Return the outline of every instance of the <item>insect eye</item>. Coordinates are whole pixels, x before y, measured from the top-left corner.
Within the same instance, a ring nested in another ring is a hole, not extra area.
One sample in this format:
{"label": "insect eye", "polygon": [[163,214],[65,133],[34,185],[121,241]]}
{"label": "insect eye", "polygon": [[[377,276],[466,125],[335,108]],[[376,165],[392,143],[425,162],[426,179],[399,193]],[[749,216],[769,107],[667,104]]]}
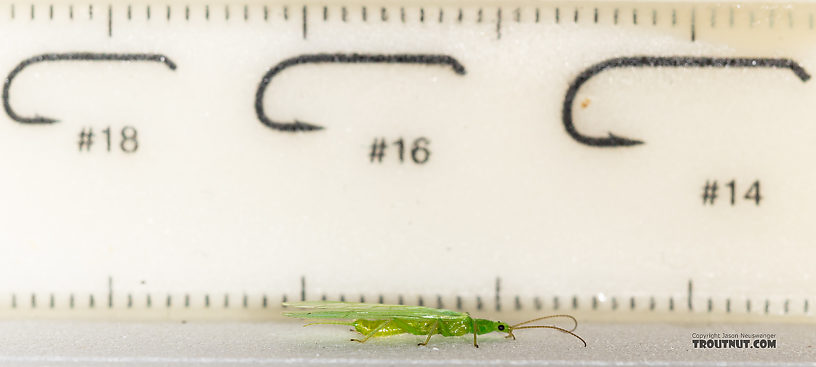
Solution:
{"label": "insect eye", "polygon": [[499,331],[501,331],[505,330],[505,326],[503,325],[499,325],[498,328]]}

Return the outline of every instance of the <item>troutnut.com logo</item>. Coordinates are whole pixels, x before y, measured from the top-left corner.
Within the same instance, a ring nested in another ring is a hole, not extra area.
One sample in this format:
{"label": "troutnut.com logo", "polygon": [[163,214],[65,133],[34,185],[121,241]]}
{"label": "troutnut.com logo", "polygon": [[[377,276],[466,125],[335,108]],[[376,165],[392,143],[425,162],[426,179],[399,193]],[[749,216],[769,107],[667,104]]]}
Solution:
{"label": "troutnut.com logo", "polygon": [[695,349],[750,349],[754,348],[761,349],[775,349],[777,346],[776,334],[768,333],[732,333],[725,332],[721,333],[692,333],[692,344]]}

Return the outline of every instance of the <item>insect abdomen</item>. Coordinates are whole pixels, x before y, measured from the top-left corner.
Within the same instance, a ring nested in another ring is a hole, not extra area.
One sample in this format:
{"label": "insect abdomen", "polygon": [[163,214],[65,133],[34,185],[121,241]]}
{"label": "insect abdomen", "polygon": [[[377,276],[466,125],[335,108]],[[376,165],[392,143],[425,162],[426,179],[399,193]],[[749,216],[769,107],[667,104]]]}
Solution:
{"label": "insect abdomen", "polygon": [[[367,335],[388,321],[388,324],[378,330],[374,337],[397,335],[397,334],[408,333],[416,335],[428,335],[433,327],[437,320],[433,319],[422,320],[406,319],[378,320],[373,320],[357,319],[353,324],[356,330],[362,334]],[[444,336],[461,336],[472,332],[471,325],[467,318],[466,320],[438,320],[439,323],[434,334],[440,334]]]}
{"label": "insect abdomen", "polygon": [[[353,325],[356,331],[364,335],[367,335],[379,327],[384,323],[388,322],[390,320],[369,320],[359,319],[354,321]],[[389,336],[408,332],[395,323],[391,322],[391,323],[379,329],[373,337]]]}

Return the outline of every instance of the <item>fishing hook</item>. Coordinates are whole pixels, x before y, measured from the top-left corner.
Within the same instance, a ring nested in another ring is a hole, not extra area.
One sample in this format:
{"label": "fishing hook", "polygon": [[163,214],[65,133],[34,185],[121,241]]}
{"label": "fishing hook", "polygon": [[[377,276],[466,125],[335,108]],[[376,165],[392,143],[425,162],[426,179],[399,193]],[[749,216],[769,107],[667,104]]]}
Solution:
{"label": "fishing hook", "polygon": [[82,52],[78,53],[51,53],[39,55],[26,59],[16,66],[7,76],[4,83],[2,96],[4,109],[11,119],[20,123],[54,123],[60,121],[53,118],[39,116],[29,117],[24,117],[17,114],[10,105],[9,100],[9,92],[13,79],[28,66],[41,62],[54,61],[144,61],[164,63],[171,70],[176,70],[176,64],[164,55],[158,54],[127,54],[95,53]]}
{"label": "fishing hook", "polygon": [[274,121],[267,117],[263,105],[263,97],[268,86],[274,77],[287,68],[304,64],[339,63],[349,64],[360,63],[414,64],[435,65],[449,65],[456,74],[462,75],[466,74],[465,67],[452,57],[445,55],[421,54],[395,54],[391,55],[373,54],[339,54],[307,54],[294,57],[284,60],[268,70],[261,80],[256,93],[255,102],[255,109],[258,119],[265,125],[276,130],[291,132],[321,130],[323,126],[302,122],[296,120],[290,123]]}
{"label": "fishing hook", "polygon": [[572,81],[565,95],[562,112],[562,122],[567,132],[572,138],[580,143],[596,147],[607,147],[630,146],[643,144],[643,141],[618,136],[610,132],[608,137],[593,137],[584,135],[577,131],[573,122],[572,106],[579,89],[594,76],[608,69],[627,67],[709,67],[724,68],[728,67],[763,68],[779,68],[790,69],[802,82],[806,82],[811,78],[805,69],[791,59],[763,58],[721,58],[681,56],[673,57],[661,57],[637,56],[635,57],[623,57],[609,59],[591,66],[583,71]]}

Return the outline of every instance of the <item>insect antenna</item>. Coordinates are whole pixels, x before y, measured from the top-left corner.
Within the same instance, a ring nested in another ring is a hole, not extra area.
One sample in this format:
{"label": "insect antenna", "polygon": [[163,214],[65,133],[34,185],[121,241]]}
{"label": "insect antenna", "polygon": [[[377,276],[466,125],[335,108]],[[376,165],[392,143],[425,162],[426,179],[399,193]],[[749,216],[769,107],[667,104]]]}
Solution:
{"label": "insect antenna", "polygon": [[512,328],[513,329],[522,329],[541,328],[545,328],[558,330],[565,333],[569,334],[577,338],[583,342],[585,348],[587,344],[585,340],[576,334],[575,334],[571,331],[559,327],[553,326],[520,326],[522,327]]}
{"label": "insect antenna", "polygon": [[575,330],[576,330],[578,323],[576,319],[572,316],[563,314],[558,314],[560,315],[551,315],[538,318],[519,323],[514,325],[510,326],[511,329],[515,329],[522,325],[528,324],[534,322],[546,319],[563,317],[561,318],[568,318],[572,320],[574,324],[573,328],[569,330],[571,332]]}

